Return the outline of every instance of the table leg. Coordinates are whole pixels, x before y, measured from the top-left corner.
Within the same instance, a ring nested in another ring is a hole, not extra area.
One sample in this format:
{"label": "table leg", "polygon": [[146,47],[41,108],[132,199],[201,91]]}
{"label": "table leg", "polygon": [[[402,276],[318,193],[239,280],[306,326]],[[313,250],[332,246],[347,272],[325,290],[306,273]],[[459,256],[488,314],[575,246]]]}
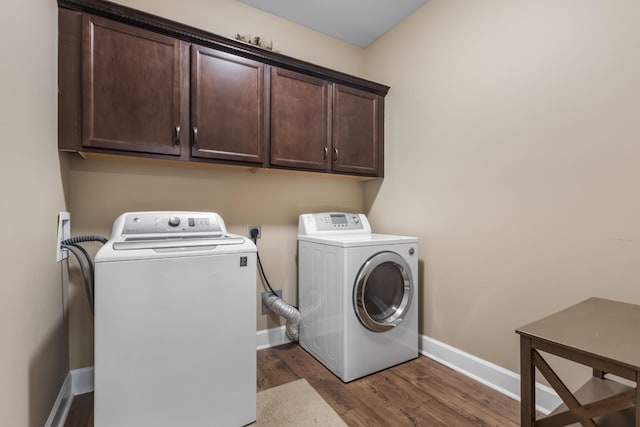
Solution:
{"label": "table leg", "polygon": [[535,422],[535,369],[532,352],[531,339],[521,335],[520,343],[521,373],[521,427],[532,427]]}
{"label": "table leg", "polygon": [[636,371],[636,378],[635,399],[635,427],[640,427],[640,394],[638,391],[638,389],[640,385],[640,371]]}
{"label": "table leg", "polygon": [[605,372],[601,370],[594,368],[593,369],[593,377],[599,378],[600,379],[604,379],[605,377]]}

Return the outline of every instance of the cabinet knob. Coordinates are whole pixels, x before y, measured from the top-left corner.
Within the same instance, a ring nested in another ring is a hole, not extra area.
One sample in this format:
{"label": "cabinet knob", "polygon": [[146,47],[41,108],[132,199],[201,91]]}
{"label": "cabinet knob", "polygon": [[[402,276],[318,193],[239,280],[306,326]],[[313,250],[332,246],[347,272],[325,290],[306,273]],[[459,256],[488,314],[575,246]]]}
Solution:
{"label": "cabinet knob", "polygon": [[192,130],[193,130],[193,146],[196,147],[198,143],[198,128],[194,126]]}
{"label": "cabinet knob", "polygon": [[323,161],[327,162],[326,161],[328,157],[328,147],[326,146],[324,146],[323,151]]}
{"label": "cabinet knob", "polygon": [[176,125],[175,128],[175,132],[174,145],[179,145],[180,143],[180,133],[181,127],[180,125]]}
{"label": "cabinet knob", "polygon": [[339,152],[337,148],[334,148],[333,151],[334,157],[333,161],[337,163],[338,161],[338,156]]}

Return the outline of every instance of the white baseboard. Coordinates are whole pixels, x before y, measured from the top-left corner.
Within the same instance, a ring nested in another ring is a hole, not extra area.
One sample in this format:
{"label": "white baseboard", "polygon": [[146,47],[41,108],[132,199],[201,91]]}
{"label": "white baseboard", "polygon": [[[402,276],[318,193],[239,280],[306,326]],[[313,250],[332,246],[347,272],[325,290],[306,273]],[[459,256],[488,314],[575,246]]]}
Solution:
{"label": "white baseboard", "polygon": [[257,350],[259,350],[276,346],[292,342],[286,335],[286,326],[281,326],[275,328],[258,331],[256,341],[257,346]]}
{"label": "white baseboard", "polygon": [[62,385],[49,416],[45,424],[45,427],[63,427],[65,423],[74,395],[72,391],[72,378],[71,373],[68,373]]}
{"label": "white baseboard", "polygon": [[73,400],[74,396],[94,391],[94,368],[91,366],[70,371],[67,375],[64,381],[48,418],[44,427],[63,427],[66,421],[67,416]]}
{"label": "white baseboard", "polygon": [[74,396],[94,391],[94,366],[88,366],[90,367],[81,368],[70,371],[71,376],[72,380],[72,391]]}
{"label": "white baseboard", "polygon": [[[420,336],[420,353],[516,400],[520,399],[520,376],[508,370],[427,336]],[[94,387],[94,367],[86,367],[70,371],[62,386],[45,427],[63,427],[74,396],[93,391]],[[256,338],[256,346],[259,350],[292,342],[285,334],[285,326],[265,330],[257,331]],[[536,383],[536,409],[545,415],[549,413],[562,402],[557,394],[549,387]]]}
{"label": "white baseboard", "polygon": [[[492,363],[477,357],[429,337],[422,335],[420,339],[420,352],[424,355],[469,377],[498,391],[516,400],[520,400],[520,376],[517,374]],[[553,389],[542,384],[536,383],[536,409],[546,415],[555,409],[562,401]]]}

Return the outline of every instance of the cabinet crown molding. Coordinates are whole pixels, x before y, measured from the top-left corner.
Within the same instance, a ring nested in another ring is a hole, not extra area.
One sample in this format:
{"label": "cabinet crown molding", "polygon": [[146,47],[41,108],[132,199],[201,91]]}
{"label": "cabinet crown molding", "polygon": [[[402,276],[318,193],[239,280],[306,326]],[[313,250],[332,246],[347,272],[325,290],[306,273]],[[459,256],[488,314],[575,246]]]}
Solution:
{"label": "cabinet crown molding", "polygon": [[389,90],[389,86],[377,83],[274,52],[224,37],[193,27],[161,17],[111,2],[100,0],[58,0],[59,7],[99,16],[170,36],[188,42],[195,43],[274,66],[329,80],[336,83],[367,91],[385,97]]}

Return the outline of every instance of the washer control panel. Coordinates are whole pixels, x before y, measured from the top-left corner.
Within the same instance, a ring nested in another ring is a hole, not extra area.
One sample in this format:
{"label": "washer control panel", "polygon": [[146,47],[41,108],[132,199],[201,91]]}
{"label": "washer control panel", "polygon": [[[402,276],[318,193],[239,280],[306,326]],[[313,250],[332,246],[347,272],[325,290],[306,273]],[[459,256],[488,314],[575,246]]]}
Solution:
{"label": "washer control panel", "polygon": [[300,235],[329,234],[337,233],[350,234],[360,234],[371,233],[371,229],[367,219],[364,214],[338,212],[323,212],[325,213],[304,214],[299,217],[299,228],[298,232]]}
{"label": "washer control panel", "polygon": [[118,234],[123,235],[175,234],[205,233],[221,235],[226,233],[225,225],[221,217],[217,213],[194,212],[135,212],[127,214],[120,220]]}

